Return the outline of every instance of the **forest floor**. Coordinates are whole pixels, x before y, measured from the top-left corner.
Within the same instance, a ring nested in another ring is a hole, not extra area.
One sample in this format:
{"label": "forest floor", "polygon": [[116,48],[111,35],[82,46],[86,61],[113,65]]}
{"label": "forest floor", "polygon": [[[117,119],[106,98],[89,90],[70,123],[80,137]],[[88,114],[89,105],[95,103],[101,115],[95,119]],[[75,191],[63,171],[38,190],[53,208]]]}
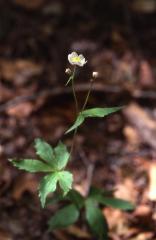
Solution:
{"label": "forest floor", "polygon": [[102,120],[88,120],[78,132],[76,139],[76,145],[73,158],[69,165],[70,170],[74,173],[75,188],[83,193],[90,184],[109,190],[115,189],[115,196],[132,202],[137,206],[133,212],[124,212],[109,208],[104,208],[103,212],[107,218],[110,230],[110,240],[156,240],[156,65],[155,46],[156,34],[155,30],[156,18],[152,13],[147,19],[146,15],[127,12],[129,17],[125,18],[123,12],[113,10],[109,5],[104,7],[94,1],[80,1],[69,6],[69,1],[53,1],[35,0],[34,5],[24,0],[12,0],[8,1],[1,1],[0,6],[0,140],[0,240],[48,240],[52,239],[61,240],[93,239],[90,235],[87,226],[81,223],[60,231],[47,232],[47,222],[58,206],[54,206],[41,210],[37,190],[40,175],[31,174],[19,171],[12,166],[8,160],[10,158],[34,157],[33,141],[37,137],[43,138],[54,146],[61,139],[70,148],[72,140],[72,135],[65,136],[64,133],[74,120],[74,109],[71,89],[64,86],[67,78],[64,72],[66,67],[69,67],[67,56],[71,51],[75,50],[83,54],[89,62],[83,68],[79,68],[76,75],[76,89],[79,96],[80,105],[82,104],[89,86],[92,71],[99,71],[99,78],[95,81],[88,106],[110,107],[115,106],[125,106],[123,110]]}

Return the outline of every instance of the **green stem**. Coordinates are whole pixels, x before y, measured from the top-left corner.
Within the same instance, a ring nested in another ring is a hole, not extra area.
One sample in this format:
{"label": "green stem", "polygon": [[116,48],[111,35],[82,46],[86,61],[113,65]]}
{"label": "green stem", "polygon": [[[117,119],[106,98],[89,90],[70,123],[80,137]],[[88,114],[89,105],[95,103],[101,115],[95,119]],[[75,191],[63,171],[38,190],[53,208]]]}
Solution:
{"label": "green stem", "polygon": [[74,148],[76,137],[77,132],[78,128],[77,127],[74,131],[72,143],[70,151],[69,155],[70,153],[70,158],[71,158]]}
{"label": "green stem", "polygon": [[[74,98],[75,104],[76,114],[76,118],[78,116],[79,108],[78,104],[78,100],[76,94],[74,83],[75,74],[76,70],[76,66],[74,66],[74,68],[72,76],[72,91]],[[77,131],[77,127],[74,132],[72,143],[71,149],[70,152],[70,158],[72,154],[74,149],[75,142]]]}
{"label": "green stem", "polygon": [[88,102],[90,95],[93,85],[93,79],[91,79],[90,82],[90,86],[87,94],[82,108],[81,112],[84,111]]}
{"label": "green stem", "polygon": [[[90,86],[87,94],[82,108],[80,113],[84,110],[88,102],[89,98],[92,88],[93,84],[93,80],[91,78],[90,85]],[[74,131],[72,144],[70,152],[70,158],[71,156],[72,155],[75,143],[76,135],[78,130],[78,126]],[[77,116],[78,114],[78,109],[76,108]],[[76,100],[77,100],[78,99],[74,97]],[[76,107],[78,105],[77,103]],[[76,103],[77,101],[74,102]],[[76,97],[76,94],[75,95]]]}
{"label": "green stem", "polygon": [[74,98],[76,111],[76,117],[78,114],[79,109],[78,102],[75,89],[74,82],[75,74],[76,70],[76,66],[74,66],[74,68],[72,76],[72,90]]}

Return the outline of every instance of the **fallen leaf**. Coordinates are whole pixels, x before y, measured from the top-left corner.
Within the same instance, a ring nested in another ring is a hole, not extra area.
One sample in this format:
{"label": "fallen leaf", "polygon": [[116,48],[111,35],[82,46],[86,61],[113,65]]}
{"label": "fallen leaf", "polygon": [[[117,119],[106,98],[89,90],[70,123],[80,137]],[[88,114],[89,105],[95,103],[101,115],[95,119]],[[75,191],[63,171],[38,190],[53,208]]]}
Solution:
{"label": "fallen leaf", "polygon": [[139,205],[134,212],[134,215],[138,217],[149,217],[151,214],[151,210],[152,210],[150,206],[149,205],[141,204],[143,205]]}
{"label": "fallen leaf", "polygon": [[134,127],[127,125],[126,125],[123,131],[124,134],[127,139],[128,143],[133,146],[138,146],[140,144],[141,140],[137,131]]}
{"label": "fallen leaf", "polygon": [[116,209],[106,208],[103,211],[103,212],[108,222],[108,225],[111,231],[112,232],[116,234],[117,235],[121,235],[125,234],[128,230],[128,222],[125,215],[122,211]]}
{"label": "fallen leaf", "polygon": [[86,231],[81,228],[78,227],[74,225],[71,225],[73,226],[69,226],[67,229],[67,231],[70,235],[71,234],[76,237],[82,239],[80,238],[86,239],[90,238],[90,234],[86,232]]}
{"label": "fallen leaf", "polygon": [[31,114],[34,109],[34,105],[33,104],[28,102],[23,102],[25,103],[21,103],[15,106],[11,107],[6,111],[9,116],[19,118],[27,117]]}
{"label": "fallen leaf", "polygon": [[116,185],[116,189],[117,189],[114,194],[115,196],[115,197],[123,199],[131,202],[134,203],[136,202],[138,192],[137,191],[134,181],[130,178],[127,177],[127,178],[122,181],[122,183],[118,183],[120,184]]}
{"label": "fallen leaf", "polygon": [[[42,70],[43,70],[42,65],[34,62],[30,60],[18,59],[13,61],[9,60],[4,60],[0,59],[0,73],[2,77],[8,81],[11,81],[17,86],[23,85],[25,83],[31,78],[29,77],[35,76],[41,74]],[[27,2],[29,2],[28,0]],[[32,0],[31,2],[33,2]]]}
{"label": "fallen leaf", "polygon": [[3,229],[0,229],[0,240],[13,240],[13,239],[9,233],[7,233],[9,232]]}
{"label": "fallen leaf", "polygon": [[154,234],[150,232],[143,232],[145,233],[141,233],[139,234],[133,238],[130,239],[132,240],[153,240],[151,239],[155,240],[153,238]]}
{"label": "fallen leaf", "polygon": [[155,84],[155,81],[152,70],[150,65],[147,61],[143,60],[142,60],[140,64],[139,80],[140,80],[141,85],[145,87],[149,87]]}
{"label": "fallen leaf", "polygon": [[123,112],[127,119],[130,124],[138,131],[140,138],[142,141],[142,142],[147,144],[151,147],[155,149],[156,149],[156,123],[155,121],[145,109],[141,107],[137,104],[136,103],[132,103],[123,110]]}

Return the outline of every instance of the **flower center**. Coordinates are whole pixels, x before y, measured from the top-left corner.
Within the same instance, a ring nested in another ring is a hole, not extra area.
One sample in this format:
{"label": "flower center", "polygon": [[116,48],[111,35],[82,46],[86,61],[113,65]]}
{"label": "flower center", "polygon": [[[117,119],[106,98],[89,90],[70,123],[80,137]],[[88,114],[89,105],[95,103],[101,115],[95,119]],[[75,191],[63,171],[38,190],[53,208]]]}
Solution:
{"label": "flower center", "polygon": [[73,57],[72,60],[74,62],[80,62],[80,57],[78,55],[77,57]]}

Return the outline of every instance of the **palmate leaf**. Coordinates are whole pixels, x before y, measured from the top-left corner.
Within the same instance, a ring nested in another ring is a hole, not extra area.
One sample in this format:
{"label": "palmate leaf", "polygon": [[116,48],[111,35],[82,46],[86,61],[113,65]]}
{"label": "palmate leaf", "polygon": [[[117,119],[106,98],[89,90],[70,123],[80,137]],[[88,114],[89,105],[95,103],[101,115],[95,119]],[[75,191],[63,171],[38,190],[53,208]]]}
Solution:
{"label": "palmate leaf", "polygon": [[65,207],[60,210],[58,210],[54,216],[50,219],[48,223],[50,231],[51,230],[52,230],[60,228],[65,228],[74,223],[78,220],[79,215],[79,211],[75,205],[73,204],[71,204]]}
{"label": "palmate leaf", "polygon": [[36,150],[36,154],[43,160],[50,164],[52,166],[53,166],[53,162],[54,156],[53,149],[48,143],[41,139],[37,138],[36,140],[35,138],[35,146],[34,146]]}
{"label": "palmate leaf", "polygon": [[32,173],[39,172],[50,172],[52,171],[52,167],[47,164],[42,162],[42,161],[31,159],[24,159],[18,160],[18,161],[14,159],[10,159],[10,160],[14,166],[18,168],[19,169],[27,171]]}
{"label": "palmate leaf", "polygon": [[123,108],[121,107],[115,107],[111,108],[94,108],[85,110],[79,113],[79,114],[75,122],[66,132],[66,134],[72,131],[77,128],[83,123],[86,118],[91,117],[104,117],[110,114],[120,110]]}
{"label": "palmate leaf", "polygon": [[88,223],[89,227],[90,225],[91,230],[96,237],[100,240],[107,240],[108,238],[108,226],[105,218],[101,211],[96,205],[96,204],[93,199],[89,199],[89,197],[86,202],[86,208],[85,206],[86,212],[86,219]]}

